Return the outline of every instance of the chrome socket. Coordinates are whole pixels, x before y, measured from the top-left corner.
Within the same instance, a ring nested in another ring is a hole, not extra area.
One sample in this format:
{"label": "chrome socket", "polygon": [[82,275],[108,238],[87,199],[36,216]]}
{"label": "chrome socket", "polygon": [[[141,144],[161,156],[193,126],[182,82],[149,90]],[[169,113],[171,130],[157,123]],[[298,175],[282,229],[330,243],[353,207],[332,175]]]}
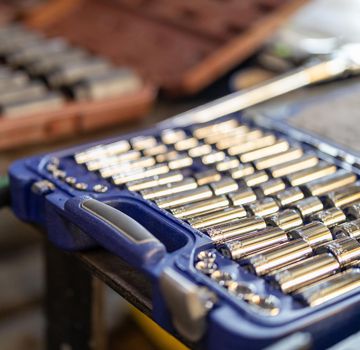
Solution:
{"label": "chrome socket", "polygon": [[220,224],[238,219],[245,217],[247,214],[245,209],[241,206],[237,207],[226,208],[222,210],[199,216],[194,217],[187,220],[189,224],[193,227],[197,229],[204,229],[208,227]]}
{"label": "chrome socket", "polygon": [[304,224],[300,214],[295,210],[293,209],[286,209],[284,210],[279,212],[267,218],[266,221],[269,225],[273,226],[278,227],[283,230],[288,231],[296,228]]}
{"label": "chrome socket", "polygon": [[245,234],[257,231],[266,227],[265,221],[260,217],[252,217],[250,218],[245,218],[235,221],[210,227],[206,231],[207,235],[217,244],[224,243],[227,241],[238,238]]}
{"label": "chrome socket", "polygon": [[282,230],[276,227],[270,227],[244,236],[244,237],[224,244],[220,249],[223,255],[232,259],[237,260],[241,259],[247,255],[264,249],[277,244],[283,243],[288,241],[288,237],[286,233]]}

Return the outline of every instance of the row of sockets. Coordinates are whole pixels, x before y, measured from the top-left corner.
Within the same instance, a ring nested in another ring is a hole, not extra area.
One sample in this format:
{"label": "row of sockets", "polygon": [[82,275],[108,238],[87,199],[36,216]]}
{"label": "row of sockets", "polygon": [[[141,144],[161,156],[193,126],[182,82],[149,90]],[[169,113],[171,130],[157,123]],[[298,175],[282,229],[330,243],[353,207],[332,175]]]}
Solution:
{"label": "row of sockets", "polygon": [[[194,220],[193,225],[197,228],[202,228],[202,218],[196,219],[190,217],[232,205],[237,206],[252,203],[248,208],[253,215],[266,216],[276,213],[282,207],[297,201],[296,208],[304,216],[323,209],[322,202],[316,197],[304,198],[304,193],[313,194],[322,194],[327,191],[350,184],[356,180],[355,175],[342,170],[336,171],[335,165],[321,163],[304,170],[290,172],[287,179],[278,178],[270,179],[267,173],[254,172],[251,177],[243,177],[240,184],[231,177],[213,170],[195,173],[193,177],[185,177],[182,172],[175,170],[168,171],[167,173],[148,177],[148,167],[143,168],[144,162],[139,169],[139,178],[126,183],[129,190],[139,191],[145,199],[155,200],[159,207],[172,210],[173,214],[181,219],[189,217]],[[81,164],[85,163],[89,170],[106,170],[108,165],[114,161],[113,157],[121,158],[121,162],[109,167],[118,171],[125,171],[125,176],[121,174],[124,178],[128,177],[126,171],[134,165],[134,161],[147,162],[148,158],[141,153],[159,147],[158,141],[152,136],[139,136],[128,141],[124,140],[108,145],[101,145],[75,155],[76,161]],[[162,141],[170,144],[186,137],[184,131],[174,130],[166,130],[161,135]],[[235,213],[229,209],[229,220],[226,215],[211,216],[207,217],[214,224],[233,219],[233,215],[243,216],[244,210],[240,211],[238,207]],[[288,211],[276,218],[281,227],[287,225],[291,228],[292,213]],[[286,185],[295,183],[302,184],[310,179],[314,180],[301,189],[297,187],[286,188]],[[259,162],[267,158],[268,165],[274,163],[274,157],[279,161],[281,153],[272,157],[260,158]],[[248,163],[238,167],[237,171],[245,167],[254,171],[254,166]],[[169,170],[169,163],[160,164]],[[255,191],[247,186],[256,186]],[[183,204],[186,206],[179,208],[173,208]],[[356,197],[357,192],[355,187],[353,192]],[[284,169],[288,161],[282,164]],[[229,194],[226,198],[221,195]],[[105,168],[98,167],[105,164]],[[255,202],[257,197],[262,198]],[[295,216],[294,223],[298,221]],[[317,161],[317,157],[311,156]],[[214,196],[222,196],[215,199]]]}
{"label": "row of sockets", "polygon": [[[130,190],[139,190],[145,199],[153,199],[160,208],[170,209],[175,216],[187,220],[194,228],[205,229],[207,233],[217,244],[227,242],[221,249],[229,255],[247,256],[251,253],[271,247],[275,244],[287,244],[285,254],[281,258],[289,264],[300,259],[298,255],[304,253],[303,259],[314,253],[314,248],[334,239],[326,225],[331,227],[346,220],[344,212],[339,208],[359,199],[359,186],[351,186],[356,180],[356,175],[342,170],[337,170],[334,165],[319,161],[314,155],[305,155],[299,148],[287,146],[286,150],[276,147],[289,144],[275,139],[274,147],[269,149],[276,155],[268,155],[269,146],[260,147],[253,142],[254,149],[246,149],[245,157],[237,159],[239,163],[234,163],[235,167],[230,169],[225,166],[234,160],[217,159],[215,169],[185,177],[179,172],[170,172],[153,177],[131,181],[127,185]],[[306,270],[306,263],[324,265],[324,272],[313,279],[325,278],[327,273],[335,273],[345,266],[340,266],[335,257],[324,253],[314,257],[315,261],[303,261]],[[188,157],[191,150],[213,144],[214,140],[199,144],[179,131],[173,130],[172,135],[183,135],[173,143],[175,150],[183,150],[187,143],[194,147],[187,149]],[[250,172],[246,176],[256,174],[255,178],[264,179],[259,181],[238,183],[236,174]],[[146,146],[160,148],[155,137],[144,137],[136,140],[149,142]],[[293,291],[303,286],[296,283],[289,288],[284,281],[281,288],[285,291]],[[347,242],[339,240],[334,243],[350,246],[354,241]],[[135,140],[131,140],[127,147],[137,148]],[[278,260],[275,269],[283,267]],[[235,132],[252,132],[257,130],[243,130]],[[242,165],[241,160],[252,160]],[[266,274],[259,268],[258,275]],[[276,227],[266,229],[266,224]],[[202,136],[197,135],[199,139],[207,140]],[[211,180],[199,183],[204,178]],[[220,169],[228,172],[226,176]],[[267,134],[265,140],[271,140]],[[300,185],[301,187],[286,187],[290,186]],[[309,221],[315,221],[302,226]],[[292,258],[292,248],[295,252]],[[314,280],[308,279],[309,284]],[[250,184],[256,188],[249,188]],[[249,214],[254,216],[245,217]]]}
{"label": "row of sockets", "polygon": [[[219,285],[227,289],[230,294],[251,305],[256,312],[260,312],[267,316],[275,316],[279,314],[281,310],[281,303],[279,299],[273,295],[265,295],[258,293],[253,283],[239,281],[230,273],[220,269],[216,262],[216,254],[210,251],[201,251],[198,255],[195,267],[197,270],[208,276]],[[356,267],[351,267],[343,271],[339,272],[324,278],[317,282],[310,283],[306,286],[299,289],[292,296],[311,308],[331,301],[346,294],[354,291],[360,287],[360,269]],[[305,277],[293,273],[294,277],[299,279]],[[325,260],[321,256],[318,260]],[[311,265],[308,270],[312,268]]]}
{"label": "row of sockets", "polygon": [[[155,161],[144,153],[150,150],[171,144],[176,146],[176,141],[183,140],[186,135],[183,130],[164,130],[160,136],[164,144],[159,144],[154,136],[142,136],[133,138],[129,141],[123,140],[107,145],[100,145],[74,155],[78,164],[86,164],[89,171],[97,170],[104,175],[110,169],[120,172],[117,175],[125,180],[128,190],[139,191],[145,199],[155,200],[159,207],[169,209],[185,204],[188,208],[177,208],[173,210],[174,215],[183,218],[204,212],[211,211],[232,205],[236,206],[255,202],[257,196],[261,198],[255,203],[248,206],[253,215],[266,216],[276,213],[282,207],[297,201],[296,208],[304,216],[323,209],[322,202],[314,195],[322,195],[327,192],[352,183],[356,180],[356,175],[342,170],[337,170],[334,165],[321,162],[315,157],[307,155],[316,161],[317,165],[298,171],[291,164],[286,178],[272,178],[263,171],[254,171],[254,164],[241,164],[235,171],[251,168],[252,174],[244,176],[240,181],[232,176],[221,173],[213,169],[197,173],[190,177],[177,170],[169,170],[176,168],[176,163],[171,162],[158,164],[158,168],[165,168],[167,172],[149,176],[149,170],[155,170],[149,160]],[[278,161],[284,170],[290,161],[283,162],[284,152],[271,157],[259,158],[258,162],[266,160],[267,165],[272,165]],[[276,219],[281,223],[291,219],[285,214]],[[188,168],[190,163],[182,163],[183,157],[178,166]],[[287,188],[286,185],[302,184],[302,188],[296,187]],[[201,227],[201,223],[194,223],[196,228]],[[353,196],[357,196],[357,191],[354,187]],[[222,197],[212,198],[216,196],[222,196],[227,194],[226,198]],[[313,196],[309,198],[304,198],[305,194]],[[161,153],[156,156],[165,157]],[[333,204],[338,207],[338,202]],[[220,224],[222,219],[219,215]],[[134,179],[135,174],[139,176]]]}
{"label": "row of sockets", "polygon": [[[263,147],[261,138],[257,144],[250,145],[248,151],[240,156],[251,156],[252,162],[242,163],[238,157],[230,157],[223,152],[219,152],[206,144],[192,144],[195,137],[188,137],[183,130],[165,130],[160,134],[161,143],[153,136],[146,136],[134,137],[130,141],[124,140],[106,145],[99,145],[74,155],[78,164],[85,164],[89,171],[98,171],[102,177],[112,179],[115,184],[120,185],[127,184],[130,190],[139,190],[147,188],[147,184],[155,185],[165,185],[177,181],[178,177],[173,175],[172,171],[191,167],[194,161],[199,155],[199,148],[204,152],[204,147],[208,153],[201,156],[201,160],[204,165],[213,165],[218,172],[226,172],[233,180],[240,180],[244,185],[252,187],[267,182],[263,186],[264,196],[285,188],[287,185],[298,186],[336,172],[336,166],[319,160],[315,155],[305,154],[300,147],[291,147],[286,140],[279,141],[272,134],[272,155],[264,156],[267,146]],[[308,189],[313,195],[317,195],[324,191],[332,189],[325,189],[322,184],[322,189],[314,188]],[[183,142],[188,143],[190,139],[191,148],[185,148]],[[286,150],[279,148],[279,144],[287,146]],[[241,145],[241,140],[236,141]],[[144,181],[143,187],[141,182]]]}
{"label": "row of sockets", "polygon": [[[277,276],[277,282],[281,287],[283,291],[292,291],[304,285],[301,281],[305,278],[307,283],[310,284],[315,280],[320,279],[337,272],[346,267],[344,256],[344,254],[335,254],[333,247],[339,247],[340,251],[348,249],[350,252],[346,256],[350,255],[357,261],[356,255],[358,251],[358,243],[354,240],[344,238],[331,243],[328,247],[334,254],[332,257],[325,254],[321,255],[302,264],[294,269],[293,275],[289,277],[289,272],[286,267],[281,277]],[[346,219],[342,210],[336,207],[345,205],[359,199],[360,192],[358,186],[353,186],[336,192],[330,193],[326,198],[334,207],[318,213],[314,214],[311,219],[321,221],[327,225],[332,226]],[[273,245],[286,241],[289,237],[280,229],[272,228],[243,239],[230,246],[232,252],[241,256],[257,250],[262,246]],[[349,271],[344,273],[338,278],[331,279],[331,283],[327,281],[324,282],[327,293],[333,295],[334,291],[333,286],[345,283],[347,288],[339,288],[336,294],[344,292],[350,285],[354,288],[358,285],[356,279],[357,271]],[[287,210],[273,217],[270,221],[286,228],[295,227],[302,223],[299,211],[295,210]],[[319,198],[314,197],[304,199],[308,205],[295,205],[304,216],[322,209],[322,203]],[[310,194],[316,194],[320,195],[324,194],[329,190],[343,187],[339,184],[334,186],[334,181],[327,181],[322,180],[313,186],[308,187]],[[311,240],[320,242],[326,237],[331,240],[332,236],[326,235],[321,224],[319,226]],[[233,229],[238,225],[238,230],[237,234],[241,233],[246,235],[246,230],[239,222],[236,224],[230,224],[223,228]],[[307,171],[302,171],[299,176],[294,177],[295,183],[300,180],[299,184],[306,183],[308,179],[304,179],[301,183],[301,176],[309,174],[311,180],[311,172]],[[216,215],[212,214],[206,215],[206,219],[211,222],[217,216],[223,218],[226,214],[220,212]],[[317,275],[312,271],[309,272],[309,267],[317,262]],[[295,232],[300,235],[308,230],[314,229],[314,225],[309,225],[306,230]],[[355,176],[351,175],[351,180],[343,182],[345,186],[355,181]],[[309,293],[310,290],[318,292],[318,288],[312,286],[311,289],[307,289],[303,292]],[[353,228],[356,227],[357,223],[353,222],[349,225]],[[279,182],[272,180],[274,188]],[[250,220],[250,225],[257,224],[254,220]],[[230,209],[228,215],[234,214],[234,210]],[[314,301],[309,300],[308,303],[313,305]],[[309,273],[304,277],[304,271]],[[276,247],[273,252],[277,254]],[[203,262],[199,266],[205,266]],[[228,246],[226,252],[230,251]],[[275,158],[271,157],[270,162]],[[249,220],[245,223],[249,225]],[[329,298],[329,294],[325,299]],[[318,299],[315,303],[319,303]]]}
{"label": "row of sockets", "polygon": [[[360,237],[360,206],[357,202],[343,209],[351,219],[357,219],[337,225],[330,230],[324,224],[314,221],[298,229],[287,233],[279,228],[269,228],[256,232],[252,232],[238,239],[221,245],[220,250],[226,256],[238,261],[260,276],[266,277],[270,282],[278,287],[285,293],[292,293],[308,305],[316,306],[355,289],[360,286],[359,275],[359,270],[351,268],[360,264],[360,245],[358,241]],[[195,266],[205,274],[217,267],[211,260]]]}
{"label": "row of sockets", "polygon": [[78,100],[95,100],[117,96],[139,90],[143,84],[138,76],[128,69],[117,69],[104,59],[95,56],[81,49],[73,47],[62,38],[46,38],[40,33],[28,29],[19,25],[12,25],[0,28],[0,58],[6,63],[0,67],[0,101],[1,113],[6,116],[13,116],[36,111],[58,108],[65,102],[64,96],[59,90],[66,87],[71,95]]}

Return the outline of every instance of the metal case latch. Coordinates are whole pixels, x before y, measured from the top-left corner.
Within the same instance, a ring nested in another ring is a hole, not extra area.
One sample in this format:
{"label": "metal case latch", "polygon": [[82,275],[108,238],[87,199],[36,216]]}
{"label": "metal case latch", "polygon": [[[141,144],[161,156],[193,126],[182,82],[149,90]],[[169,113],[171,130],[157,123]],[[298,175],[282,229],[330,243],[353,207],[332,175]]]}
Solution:
{"label": "metal case latch", "polygon": [[205,287],[201,287],[191,282],[179,273],[170,268],[165,269],[160,278],[160,286],[167,306],[170,311],[174,327],[176,328],[180,335],[191,341],[197,341],[202,337],[206,329],[206,317],[208,313],[213,306],[217,299],[215,294]]}

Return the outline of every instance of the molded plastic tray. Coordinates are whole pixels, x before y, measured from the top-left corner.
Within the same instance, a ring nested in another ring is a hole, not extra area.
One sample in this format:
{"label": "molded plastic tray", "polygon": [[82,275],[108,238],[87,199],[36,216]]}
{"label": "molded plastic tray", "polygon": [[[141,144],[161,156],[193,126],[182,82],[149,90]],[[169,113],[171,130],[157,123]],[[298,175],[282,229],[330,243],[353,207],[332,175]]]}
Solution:
{"label": "molded plastic tray", "polygon": [[[88,172],[85,167],[76,164],[72,155],[99,143],[95,143],[18,161],[10,169],[13,211],[23,220],[34,222],[47,228],[49,239],[60,248],[72,250],[84,249],[100,245],[142,270],[152,282],[154,292],[153,301],[154,305],[153,318],[163,327],[172,333],[178,320],[167,302],[168,295],[163,287],[164,279],[169,271],[177,276],[177,286],[172,291],[175,295],[189,283],[194,287],[206,287],[208,291],[215,294],[217,299],[214,306],[205,319],[205,331],[200,340],[196,336],[197,329],[194,325],[193,336],[188,334],[189,339],[198,341],[205,349],[233,349],[246,348],[259,349],[291,333],[301,331],[308,332],[312,335],[316,349],[325,348],[342,338],[344,334],[355,330],[360,312],[360,291],[354,291],[317,307],[307,307],[272,286],[264,279],[251,274],[240,265],[217,252],[210,238],[183,221],[177,219],[168,212],[157,207],[153,202],[145,200],[138,194],[116,186],[102,179],[95,173]],[[252,284],[260,294],[270,295],[278,299],[281,312],[273,317],[263,314],[229,292],[194,267],[198,251],[209,249],[217,254],[216,261],[220,269],[232,273],[236,280]],[[158,256],[151,255],[151,249],[141,247],[117,235],[112,226],[103,222],[99,222],[97,216],[84,212],[82,203],[89,198],[94,198],[124,212],[145,227],[166,249]],[[289,126],[285,129],[282,123],[265,118],[256,125],[271,131],[285,138],[291,143],[300,143],[306,149],[311,149],[321,158],[334,163],[339,167],[348,169],[359,175],[359,170],[355,164],[326,153],[326,148],[317,146],[325,144],[323,140],[294,129]],[[74,176],[89,184],[90,189],[96,182],[108,185],[110,190],[105,193],[96,193],[89,191],[78,191],[53,176],[46,170],[46,166],[52,157],[59,158],[62,167],[69,176]],[[103,142],[108,143],[138,135],[159,135],[159,127],[128,135]],[[49,180],[55,187],[34,191],[33,184],[41,180]],[[239,114],[231,116],[241,119],[243,123],[254,124],[253,120],[248,120]],[[201,168],[196,162],[192,170],[197,171]],[[179,311],[181,319],[186,312],[185,308]],[[343,153],[347,154],[347,149],[340,149]],[[358,159],[353,155],[352,160]]]}

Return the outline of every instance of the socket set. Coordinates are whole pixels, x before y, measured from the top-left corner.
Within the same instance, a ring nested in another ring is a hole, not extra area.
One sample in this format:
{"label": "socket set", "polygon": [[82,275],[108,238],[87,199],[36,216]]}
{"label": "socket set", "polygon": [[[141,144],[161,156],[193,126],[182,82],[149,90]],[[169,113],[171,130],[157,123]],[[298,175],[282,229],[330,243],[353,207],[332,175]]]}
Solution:
{"label": "socket set", "polygon": [[[345,213],[351,203],[360,201],[360,186],[356,184],[357,176],[352,172],[337,168],[334,164],[322,160],[310,151],[306,152],[303,148],[271,133],[239,123],[235,118],[196,128],[187,133],[180,129],[168,129],[155,136],[139,136],[108,145],[87,149],[74,155],[75,162],[92,172],[97,172],[101,178],[140,194],[143,199],[153,201],[159,208],[167,210],[175,217],[188,223],[192,227],[205,233],[215,244],[223,255],[238,262],[259,276],[266,278],[285,293],[292,293],[300,290],[300,296],[315,284],[360,262],[360,243],[352,237],[338,238],[331,230],[337,231],[340,224],[352,223]],[[213,254],[196,262],[196,268],[225,287],[238,282],[233,280],[229,274],[218,269]],[[254,298],[246,299],[252,303],[263,303],[256,294]],[[207,168],[200,171],[193,171],[192,165]],[[60,170],[49,163],[53,175]]]}
{"label": "socket set", "polygon": [[[196,341],[203,339],[219,345],[217,337],[228,337],[223,348],[235,349],[240,343],[260,348],[291,332],[306,330],[313,334],[315,343],[321,348],[328,340],[324,334],[332,330],[332,322],[322,324],[325,333],[316,333],[319,320],[335,319],[341,324],[341,310],[352,302],[354,315],[359,314],[360,254],[360,187],[357,167],[334,157],[315,142],[311,143],[294,134],[236,115],[230,115],[211,122],[180,127],[172,126],[171,120],[141,133],[19,161],[10,170],[14,211],[21,218],[47,227],[49,239],[61,248],[72,250],[86,249],[99,244],[142,270],[153,279],[157,303],[154,307],[154,320],[170,331],[174,329],[189,340]],[[204,307],[198,316],[191,314],[197,302]]]}
{"label": "socket set", "polygon": [[16,24],[0,27],[0,113],[3,118],[12,118],[37,113],[43,113],[63,108],[66,101],[99,101],[133,93],[141,90],[143,83],[139,76],[130,69],[113,66],[108,60],[98,57],[83,49],[71,45],[63,38],[59,37],[47,38],[41,33]]}

